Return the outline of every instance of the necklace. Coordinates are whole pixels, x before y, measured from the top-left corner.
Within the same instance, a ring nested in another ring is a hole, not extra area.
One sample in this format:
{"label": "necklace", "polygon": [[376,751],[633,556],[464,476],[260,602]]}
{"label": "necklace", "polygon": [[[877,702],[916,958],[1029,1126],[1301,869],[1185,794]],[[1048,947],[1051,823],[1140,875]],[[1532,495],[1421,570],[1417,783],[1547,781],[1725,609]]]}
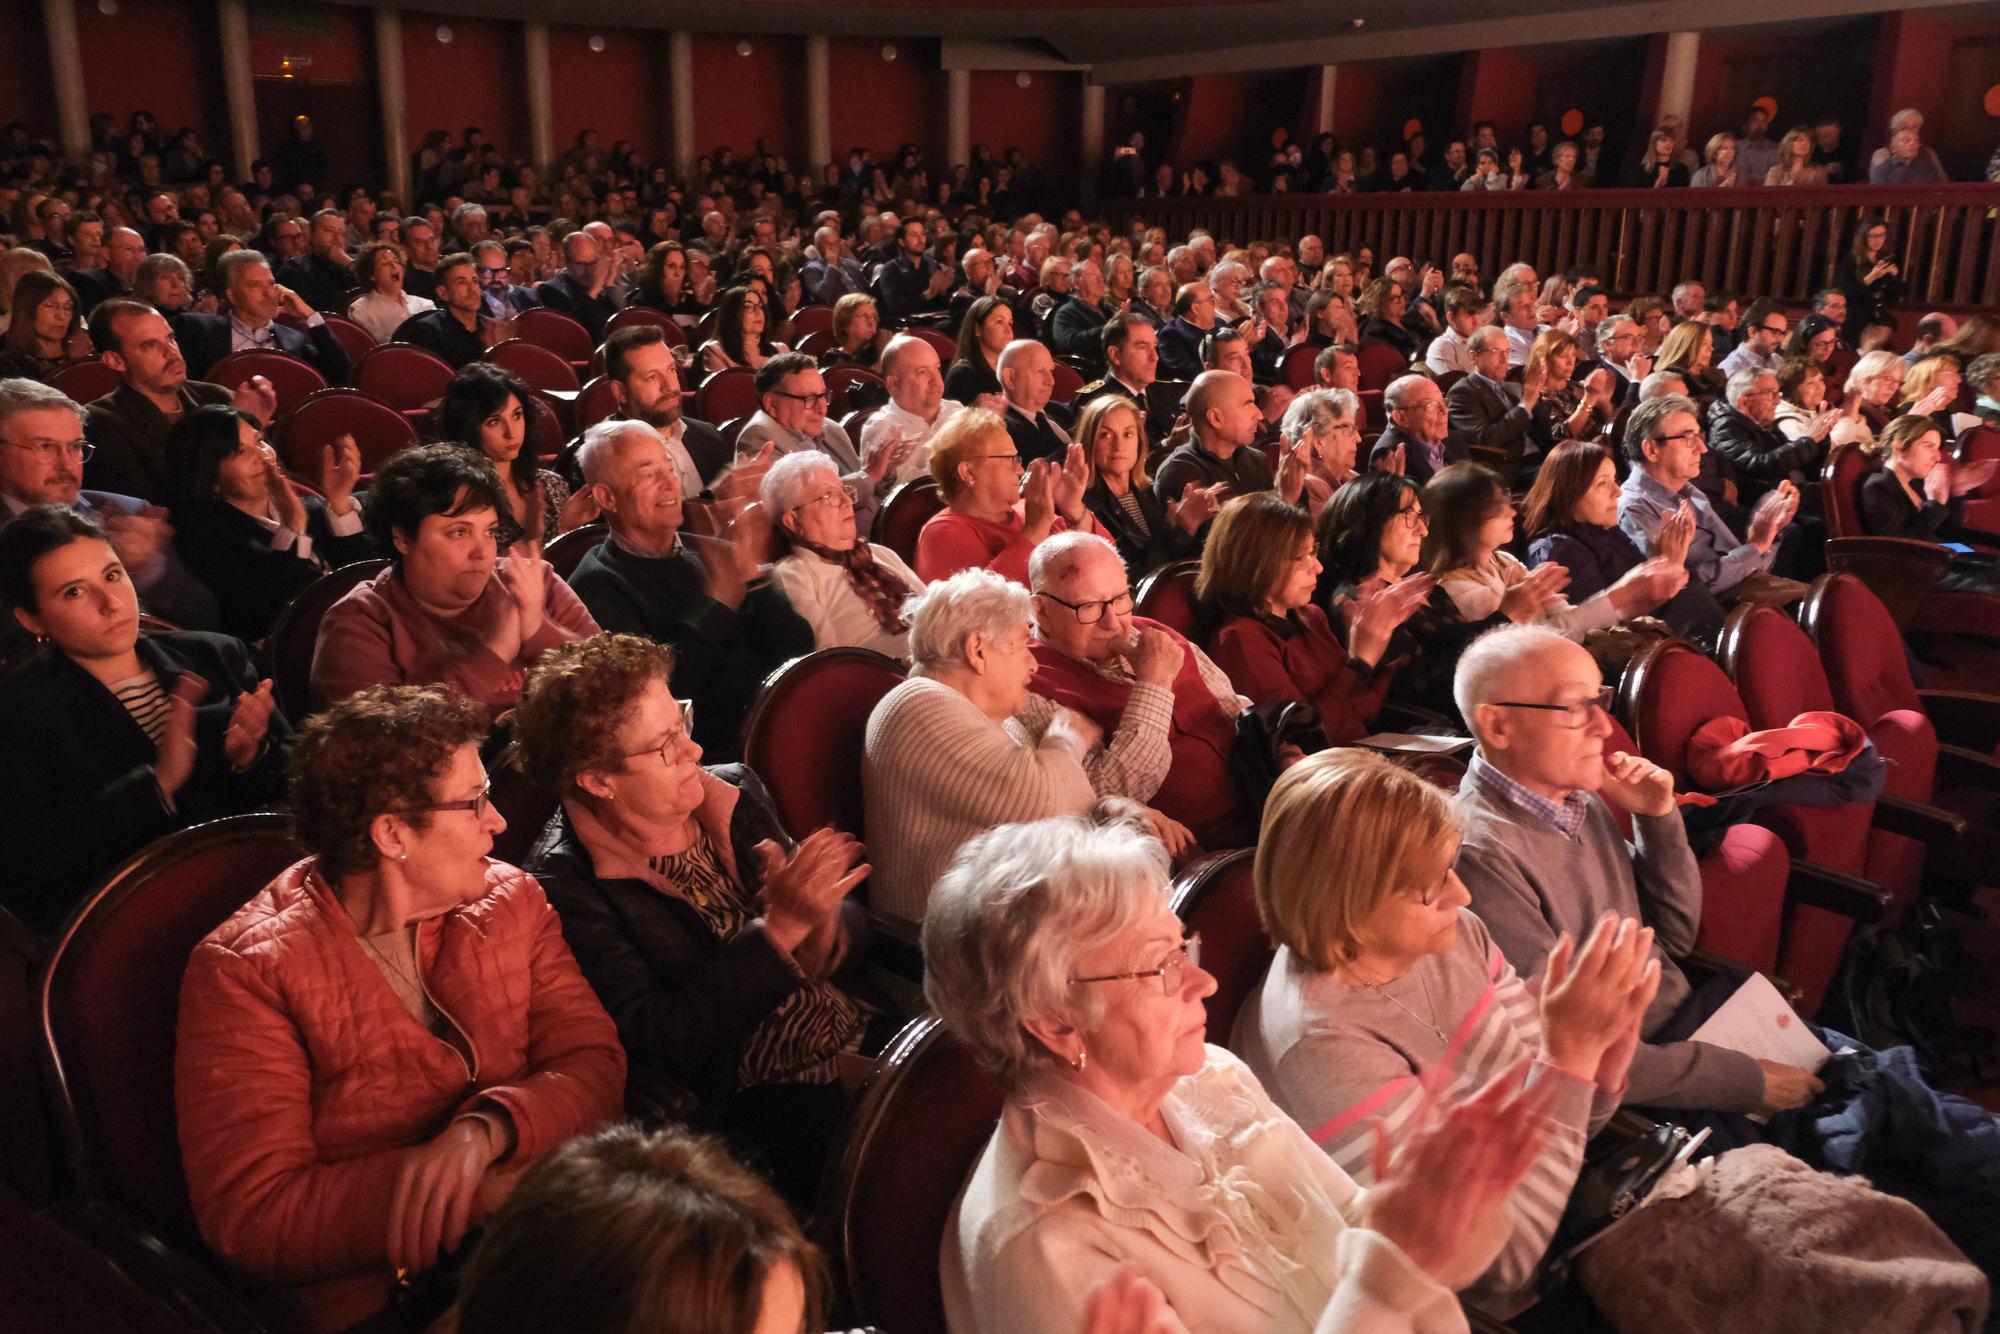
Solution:
{"label": "necklace", "polygon": [[[1363,985],[1404,1012],[1434,1033],[1440,1043],[1448,1042],[1447,1034],[1434,1018],[1421,1015],[1400,1000],[1383,989],[1384,985],[1359,979]],[[1431,1016],[1435,1016],[1435,1006],[1429,994],[1427,979],[1420,975],[1419,979],[1426,1010]]]}

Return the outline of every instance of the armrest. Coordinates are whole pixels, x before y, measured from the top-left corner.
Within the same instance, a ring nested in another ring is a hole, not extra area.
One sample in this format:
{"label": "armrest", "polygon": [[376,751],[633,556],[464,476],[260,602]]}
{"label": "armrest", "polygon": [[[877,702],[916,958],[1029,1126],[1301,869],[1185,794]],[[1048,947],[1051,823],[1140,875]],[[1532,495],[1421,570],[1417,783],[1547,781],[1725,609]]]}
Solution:
{"label": "armrest", "polygon": [[1430,735],[1460,734],[1462,730],[1456,720],[1438,712],[1412,705],[1385,702],[1377,711],[1373,722],[1378,730]]}
{"label": "armrest", "polygon": [[1883,794],[1876,799],[1872,827],[1923,843],[1929,856],[1943,856],[1966,832],[1967,824],[1964,818],[1936,806]]}
{"label": "armrest", "polygon": [[1857,923],[1869,924],[1883,919],[1889,911],[1891,900],[1887,892],[1873,883],[1803,859],[1793,858],[1787,893],[1795,901],[1853,918]]}
{"label": "armrest", "polygon": [[873,933],[870,949],[870,961],[898,976],[921,982],[923,970],[919,925],[870,909],[867,920]]}
{"label": "armrest", "polygon": [[2000,791],[2000,762],[1989,753],[1983,754],[1956,745],[1939,744],[1936,772],[1941,783],[1957,787],[1974,787]]}
{"label": "armrest", "polygon": [[2000,696],[1968,691],[1920,689],[1918,695],[1926,714],[1939,734],[1939,741],[1991,755],[2000,744]]}
{"label": "armrest", "polygon": [[266,1328],[215,1270],[212,1261],[175,1252],[146,1226],[101,1200],[80,1197],[56,1206],[50,1213],[51,1220],[91,1245],[122,1273],[181,1318],[189,1327],[225,1334],[267,1334]]}
{"label": "armrest", "polygon": [[[1751,967],[1705,950],[1695,949],[1677,961],[1683,970],[1724,977],[1740,983],[1759,971]],[[1797,987],[1781,978],[1772,975],[1768,978],[1786,1001],[1796,1010],[1804,1007],[1804,994]]]}

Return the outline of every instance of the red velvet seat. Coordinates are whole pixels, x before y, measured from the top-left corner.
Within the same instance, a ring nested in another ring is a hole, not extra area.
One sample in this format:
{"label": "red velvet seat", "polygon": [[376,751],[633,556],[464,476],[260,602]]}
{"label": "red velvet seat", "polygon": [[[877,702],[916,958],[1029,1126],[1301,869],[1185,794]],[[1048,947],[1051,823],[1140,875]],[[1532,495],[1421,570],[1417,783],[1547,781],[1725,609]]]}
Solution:
{"label": "red velvet seat", "polygon": [[765,781],[784,827],[799,836],[826,825],[859,837],[864,834],[861,771],[866,724],[876,704],[905,679],[901,665],[881,654],[855,646],[820,650],[782,665],[767,678],[745,722],[744,761]]}
{"label": "red velvet seat", "polygon": [[1314,386],[1316,378],[1315,364],[1322,349],[1306,344],[1301,344],[1290,348],[1284,354],[1278,366],[1278,380],[1299,392]]}
{"label": "red velvet seat", "polygon": [[[2000,532],[2000,473],[1965,496],[1964,521],[1968,526],[1990,532]],[[1974,427],[1962,433],[1956,443],[1956,457],[1961,464],[2000,459],[2000,428]]]}
{"label": "red velvet seat", "polygon": [[576,395],[581,387],[576,371],[570,361],[546,347],[521,337],[499,342],[486,351],[484,359],[514,374],[531,388],[544,393]]}
{"label": "red velvet seat", "polygon": [[606,320],[605,337],[622,328],[638,326],[650,326],[660,328],[671,346],[686,346],[686,336],[678,323],[667,313],[648,307],[635,305],[619,310]]}
{"label": "red velvet seat", "polygon": [[1061,361],[1056,361],[1053,365],[1054,386],[1051,393],[1051,401],[1066,405],[1071,403],[1082,389],[1085,382],[1082,375],[1074,368]]}
{"label": "red velvet seat", "polygon": [[312,395],[329,387],[324,376],[309,363],[285,353],[261,349],[230,353],[213,364],[204,377],[207,381],[234,390],[255,376],[263,376],[270,382],[277,399],[276,419],[281,419]]}
{"label": "red velvet seat", "polygon": [[703,380],[696,390],[695,416],[702,421],[717,424],[738,417],[746,417],[759,411],[759,397],[755,385],[755,372],[745,367],[731,367],[712,373]]}
{"label": "red velvet seat", "polygon": [[595,348],[595,342],[584,325],[567,314],[549,308],[535,307],[521,312],[515,327],[518,339],[553,353],[568,363],[588,363]]}
{"label": "red velvet seat", "polygon": [[69,362],[48,376],[47,383],[79,404],[85,404],[116,390],[122,382],[119,374],[97,358]]}
{"label": "red velvet seat", "polygon": [[1357,346],[1357,358],[1359,370],[1359,382],[1362,388],[1380,390],[1409,370],[1408,358],[1391,343],[1376,339],[1364,339]]}
{"label": "red velvet seat", "polygon": [[831,334],[833,313],[831,306],[807,305],[795,312],[789,322],[792,345],[796,348],[806,338],[822,333]]}
{"label": "red velvet seat", "polygon": [[826,370],[823,377],[829,394],[829,414],[837,418],[863,404],[849,402],[858,388],[865,386],[869,389],[870,402],[887,401],[887,383],[878,373],[854,366],[838,366]]}
{"label": "red velvet seat", "polygon": [[1135,594],[1134,613],[1163,623],[1195,642],[1205,644],[1209,628],[1207,614],[1195,597],[1194,590],[1200,567],[1199,560],[1183,560],[1162,565],[1142,578]]}
{"label": "red velvet seat", "polygon": [[1950,561],[1951,552],[1936,543],[1907,538],[1866,536],[1860,521],[1859,496],[1863,480],[1880,465],[1857,445],[1835,446],[1823,470],[1821,489],[1828,527],[1827,559],[1829,570],[1857,575],[1881,600],[1900,630],[1919,630],[1947,634],[1971,634],[2000,639],[2000,599],[1977,593],[1939,591],[1936,587]]}
{"label": "red velvet seat", "polygon": [[429,409],[443,396],[455,373],[450,365],[430,352],[413,344],[390,342],[372,348],[354,363],[349,379],[354,387],[405,413]]}
{"label": "red velvet seat", "polygon": [[915,1019],[894,1038],[854,1096],[830,1154],[818,1212],[825,1248],[842,1277],[856,1320],[899,1334],[946,1334],[939,1270],[939,1250],[954,1200],[991,1137],[1005,1100],[1000,1084],[934,1016]]}
{"label": "red velvet seat", "polygon": [[320,390],[300,403],[281,425],[278,444],[281,459],[289,470],[313,478],[320,477],[323,447],[342,435],[353,435],[360,452],[362,473],[373,474],[391,455],[418,443],[418,437],[408,418],[376,398],[354,389],[337,387]]}
{"label": "red velvet seat", "polygon": [[542,556],[555,570],[558,575],[567,581],[585,556],[601,544],[608,532],[608,525],[599,519],[564,533],[544,545]]}
{"label": "red velvet seat", "polygon": [[948,367],[957,355],[956,340],[938,329],[922,326],[909,326],[898,333],[918,338],[929,344],[939,357],[941,366]]}
{"label": "red velvet seat", "polygon": [[351,319],[335,314],[324,315],[326,325],[340,343],[351,364],[376,345],[376,339],[362,326]]}
{"label": "red velvet seat", "polygon": [[896,487],[877,511],[869,540],[884,544],[913,566],[919,535],[925,523],[945,507],[934,480],[928,477],[918,477]]}
{"label": "red velvet seat", "polygon": [[261,649],[266,672],[273,682],[275,699],[291,720],[302,720],[317,706],[310,696],[311,663],[321,621],[335,602],[388,565],[386,558],[354,562],[329,572],[301,590],[279,614]]}
{"label": "red velvet seat", "polygon": [[39,979],[43,1061],[74,1180],[108,1228],[115,1215],[131,1245],[129,1256],[144,1264],[148,1234],[186,1257],[204,1254],[184,1183],[176,1131],[173,1070],[179,991],[187,958],[203,937],[302,855],[282,814],[260,813],[216,821],[173,833],[132,856],[83,902],[51,942]]}
{"label": "red velvet seat", "polygon": [[1206,856],[1183,869],[1170,886],[1171,906],[1190,932],[1201,934],[1201,966],[1216,978],[1217,990],[1207,1000],[1207,1042],[1226,1046],[1241,1007],[1256,993],[1275,951],[1263,928],[1255,902],[1253,879],[1255,848],[1243,848]]}
{"label": "red velvet seat", "polygon": [[26,1202],[39,1207],[55,1198],[60,1175],[57,1137],[37,1060],[38,1030],[36,992],[32,982],[42,956],[42,944],[33,931],[7,910],[0,907],[0,1190],[10,1189]]}
{"label": "red velvet seat", "polygon": [[582,432],[614,415],[619,408],[611,380],[601,375],[583,384],[577,395],[574,407],[575,429]]}
{"label": "red velvet seat", "polygon": [[818,329],[806,334],[794,344],[794,350],[817,361],[834,348],[834,340],[830,329]]}

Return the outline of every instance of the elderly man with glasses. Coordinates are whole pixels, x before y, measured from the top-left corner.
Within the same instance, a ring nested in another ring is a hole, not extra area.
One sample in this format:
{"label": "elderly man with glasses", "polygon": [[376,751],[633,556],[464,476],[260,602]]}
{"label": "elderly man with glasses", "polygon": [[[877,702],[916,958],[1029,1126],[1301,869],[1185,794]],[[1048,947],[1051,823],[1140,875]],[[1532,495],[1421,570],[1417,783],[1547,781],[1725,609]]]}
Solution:
{"label": "elderly man with glasses", "polygon": [[761,408],[746,422],[736,441],[739,460],[753,458],[769,443],[779,457],[811,449],[827,455],[837,465],[843,480],[854,488],[856,523],[863,532],[868,531],[879,505],[893,487],[898,469],[915,444],[896,441],[890,448],[880,449],[865,460],[842,426],[828,417],[829,397],[824,377],[811,357],[798,353],[783,353],[769,359],[757,372],[756,382]]}
{"label": "elderly man with glasses", "polygon": [[1250,705],[1222,670],[1198,647],[1164,624],[1135,615],[1127,570],[1111,542],[1088,532],[1066,532],[1051,537],[1035,548],[1029,564],[1036,671],[1025,719],[1058,704],[1092,721],[1106,738],[1082,762],[1096,792],[1150,803],[1171,820],[1188,827],[1202,847],[1213,849],[1250,845],[1255,839],[1231,761],[1236,715]]}
{"label": "elderly man with glasses", "polygon": [[1727,461],[1744,503],[1752,502],[1788,478],[1796,485],[1818,471],[1834,415],[1831,409],[1823,410],[1812,421],[1821,427],[1817,435],[1809,433],[1791,439],[1775,423],[1781,395],[1776,372],[1747,366],[1730,374],[1723,396],[1710,405],[1707,421],[1708,446]]}
{"label": "elderly man with glasses", "polygon": [[1686,509],[1694,519],[1694,534],[1685,558],[1690,577],[1721,597],[1753,575],[1770,572],[1780,536],[1797,509],[1800,492],[1790,480],[1782,481],[1758,502],[1749,519],[1745,537],[1739,540],[1695,483],[1707,450],[1694,401],[1680,394],[1667,394],[1638,405],[1627,422],[1623,446],[1633,468],[1622,488],[1619,503],[1619,524],[1643,551],[1653,550],[1661,522],[1671,513]]}

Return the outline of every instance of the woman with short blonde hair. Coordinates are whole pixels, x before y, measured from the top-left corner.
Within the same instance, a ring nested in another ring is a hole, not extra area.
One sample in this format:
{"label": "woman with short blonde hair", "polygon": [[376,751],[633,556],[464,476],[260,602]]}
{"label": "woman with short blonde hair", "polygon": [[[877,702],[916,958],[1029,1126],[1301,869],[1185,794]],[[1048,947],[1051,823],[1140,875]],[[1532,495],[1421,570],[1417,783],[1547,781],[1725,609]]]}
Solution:
{"label": "woman with short blonde hair", "polygon": [[987,567],[1018,583],[1027,583],[1027,560],[1034,547],[1052,533],[1084,528],[1110,538],[1082,502],[1089,479],[1084,449],[1073,444],[1061,466],[1038,459],[1023,473],[1019,451],[1001,415],[975,406],[955,412],[930,439],[928,467],[946,507],[926,522],[919,535],[913,571],[928,583],[967,568]]}

